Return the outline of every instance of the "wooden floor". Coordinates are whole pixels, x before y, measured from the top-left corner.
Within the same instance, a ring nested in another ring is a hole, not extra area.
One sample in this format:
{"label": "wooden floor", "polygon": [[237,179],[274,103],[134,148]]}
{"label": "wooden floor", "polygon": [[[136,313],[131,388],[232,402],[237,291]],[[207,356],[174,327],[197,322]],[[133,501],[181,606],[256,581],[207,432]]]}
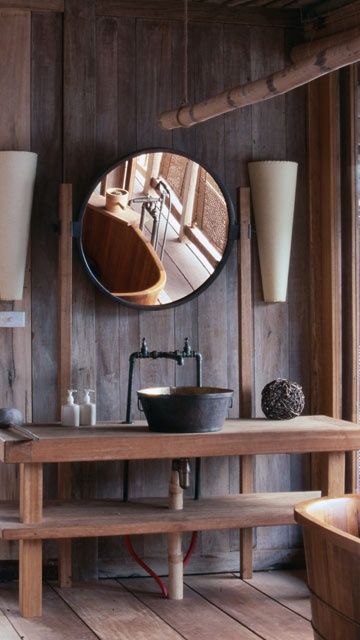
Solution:
{"label": "wooden floor", "polygon": [[37,620],[25,620],[20,617],[18,611],[16,585],[0,584],[0,640],[9,640],[129,640],[213,640],[313,640],[310,622],[310,605],[303,572],[257,572],[253,579],[245,582],[240,580],[233,574],[218,574],[186,577],[185,599],[181,602],[169,601],[162,598],[152,579],[141,578],[114,580],[103,580],[93,585],[85,584],[68,589],[59,589],[48,584],[44,587],[44,617]]}

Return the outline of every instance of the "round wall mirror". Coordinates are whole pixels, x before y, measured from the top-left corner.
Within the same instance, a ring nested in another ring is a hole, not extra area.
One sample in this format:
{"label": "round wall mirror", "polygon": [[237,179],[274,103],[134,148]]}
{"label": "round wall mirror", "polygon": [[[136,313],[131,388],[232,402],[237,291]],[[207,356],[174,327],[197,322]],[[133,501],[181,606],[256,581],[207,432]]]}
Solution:
{"label": "round wall mirror", "polygon": [[180,304],[198,294],[213,281],[224,265],[236,233],[233,205],[225,188],[209,169],[183,154],[169,149],[143,150],[125,158],[109,168],[96,180],[80,212],[80,231],[79,244],[81,257],[92,280],[106,294],[126,305],[152,309]]}

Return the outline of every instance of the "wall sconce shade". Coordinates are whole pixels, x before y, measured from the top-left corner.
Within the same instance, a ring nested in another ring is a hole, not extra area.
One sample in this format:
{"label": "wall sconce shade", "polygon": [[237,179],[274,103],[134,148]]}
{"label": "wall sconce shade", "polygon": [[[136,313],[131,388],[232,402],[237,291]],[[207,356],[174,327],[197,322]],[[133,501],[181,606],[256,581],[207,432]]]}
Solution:
{"label": "wall sconce shade", "polygon": [[0,151],[0,300],[22,300],[26,263],[29,235],[32,204],[37,162],[37,154],[24,151]]}
{"label": "wall sconce shade", "polygon": [[294,162],[280,161],[260,161],[249,163],[249,175],[258,246],[264,297],[265,302],[282,302],[286,301],[291,245],[297,173],[298,164]]}

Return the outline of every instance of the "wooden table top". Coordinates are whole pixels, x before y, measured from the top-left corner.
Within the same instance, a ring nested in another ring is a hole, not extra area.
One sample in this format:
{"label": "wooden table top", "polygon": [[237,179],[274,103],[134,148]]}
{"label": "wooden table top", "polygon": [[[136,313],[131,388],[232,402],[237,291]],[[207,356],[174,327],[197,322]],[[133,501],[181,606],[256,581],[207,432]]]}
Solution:
{"label": "wooden table top", "polygon": [[130,426],[119,423],[100,423],[95,427],[66,427],[59,424],[26,424],[28,435],[10,430],[0,429],[0,460],[4,462],[62,462],[71,461],[157,459],[164,458],[225,456],[232,455],[345,451],[360,449],[360,425],[345,421],[324,416],[302,416],[289,420],[277,421],[258,419],[227,420],[221,431],[212,433],[168,434],[149,432],[146,422],[136,422]]}

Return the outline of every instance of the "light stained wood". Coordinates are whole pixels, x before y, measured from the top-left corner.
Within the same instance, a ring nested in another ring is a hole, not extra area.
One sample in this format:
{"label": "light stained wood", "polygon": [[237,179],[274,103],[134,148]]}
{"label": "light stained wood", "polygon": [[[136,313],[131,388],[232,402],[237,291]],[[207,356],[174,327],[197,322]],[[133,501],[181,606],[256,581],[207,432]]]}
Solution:
{"label": "light stained wood", "polygon": [[151,579],[140,579],[126,579],[118,581],[127,589],[136,596],[138,600],[148,607],[163,620],[174,628],[187,640],[207,640],[211,638],[223,638],[227,640],[258,640],[259,637],[220,610],[187,586],[184,589],[184,601],[173,603],[158,597],[157,588]]}
{"label": "light stained wood", "polygon": [[36,523],[41,522],[43,513],[43,464],[20,464],[20,509],[19,507],[21,521],[24,523]]}
{"label": "light stained wood", "polygon": [[[39,462],[138,459],[141,451],[141,459],[172,459],[176,457],[215,456],[283,453],[328,452],[352,451],[360,448],[360,426],[343,420],[321,416],[301,416],[290,420],[276,421],[261,419],[226,420],[223,429],[217,433],[163,434],[148,431],[144,424],[136,423],[129,428],[120,424],[105,423],[96,427],[64,428],[58,425],[31,425],[31,431],[38,439],[22,442],[5,439],[4,444],[4,461],[9,462]],[[0,444],[2,438],[0,429]]]}
{"label": "light stained wood", "polygon": [[183,510],[178,511],[167,508],[167,499],[146,499],[124,503],[115,500],[83,501],[52,503],[45,507],[43,522],[36,523],[18,523],[17,507],[11,503],[1,503],[0,532],[1,538],[14,540],[21,539],[58,539],[67,538],[158,533],[173,533],[191,531],[219,530],[252,526],[265,526],[290,524],[294,522],[293,513],[294,505],[309,498],[320,497],[320,492],[291,492],[285,493],[242,494],[215,498],[202,498],[196,501],[191,499],[185,501]]}
{"label": "light stained wood", "polygon": [[3,640],[19,640],[19,636],[9,621],[5,616],[3,612],[0,611],[0,635],[2,639]]}
{"label": "light stained wood", "polygon": [[307,564],[308,581],[311,592],[312,624],[322,638],[345,638],[349,640],[356,640],[359,631],[360,615],[356,593],[356,582],[360,569],[360,544],[359,529],[360,495],[351,495],[342,498],[317,500],[300,506],[295,515],[297,522],[302,525]]}
{"label": "light stained wood", "polygon": [[[253,530],[251,529],[242,528],[240,531],[240,577],[243,579],[248,579],[252,577],[253,563]],[[242,456],[240,459],[240,493],[251,493],[253,490],[254,456]]]}
{"label": "light stained wood", "polygon": [[353,37],[360,35],[360,26],[356,26],[350,29],[338,32],[325,38],[318,38],[308,42],[302,43],[293,47],[290,53],[291,60],[295,63],[300,61],[313,55],[317,55],[329,47],[346,42]]}
{"label": "light stained wood", "polygon": [[322,487],[323,495],[332,496],[342,495],[345,491],[345,452],[332,452],[326,456],[322,456],[323,471]]}
{"label": "light stained wood", "polygon": [[[182,534],[176,531],[167,535],[168,549],[168,595],[171,600],[183,600],[183,564],[182,541]],[[183,492],[179,482],[179,475],[178,471],[172,470],[170,478],[169,495],[169,509],[178,512],[183,510]]]}
{"label": "light stained wood", "polygon": [[57,590],[63,599],[77,614],[86,625],[91,628],[100,640],[145,640],[158,640],[162,638],[169,640],[180,640],[182,636],[180,635],[151,611],[142,605],[136,598],[117,583],[112,581],[107,581],[103,586],[97,585],[75,586],[71,589]]}
{"label": "light stained wood", "polygon": [[308,622],[289,610],[272,600],[262,593],[254,589],[250,585],[239,580],[234,581],[228,576],[220,576],[190,576],[186,578],[186,584],[219,608],[253,632],[266,640],[279,640],[279,634],[285,632],[287,640],[312,640],[312,632]]}
{"label": "light stained wood", "polygon": [[[19,604],[21,615],[28,618],[41,616],[42,612],[42,540],[21,540],[19,544]],[[43,514],[43,464],[20,464],[20,519],[24,525],[28,523],[41,523]]]}
{"label": "light stained wood", "polygon": [[305,618],[311,621],[311,612],[309,596],[309,591],[306,584],[306,572],[303,570],[293,570],[289,571],[279,571],[255,572],[248,584],[254,588],[275,600]]}
{"label": "light stained wood", "polygon": [[208,99],[190,106],[184,106],[171,111],[160,113],[160,124],[165,129],[172,129],[180,127],[189,127],[234,110],[235,109],[267,100],[292,90],[340,68],[356,62],[360,60],[360,36],[356,35],[349,40],[336,46],[329,47],[321,52],[321,61],[317,55],[313,55],[265,78],[232,88]]}
{"label": "light stained wood", "polygon": [[[13,628],[17,633],[14,640],[20,638],[28,640],[69,640],[75,638],[78,640],[97,640],[95,633],[85,625],[75,612],[71,610],[51,587],[44,585],[43,602],[43,614],[40,620],[35,618],[30,619],[21,617],[18,607],[16,585],[0,584],[0,609],[6,610],[6,615]],[[1,640],[13,640],[14,637],[6,638],[1,637]]]}

